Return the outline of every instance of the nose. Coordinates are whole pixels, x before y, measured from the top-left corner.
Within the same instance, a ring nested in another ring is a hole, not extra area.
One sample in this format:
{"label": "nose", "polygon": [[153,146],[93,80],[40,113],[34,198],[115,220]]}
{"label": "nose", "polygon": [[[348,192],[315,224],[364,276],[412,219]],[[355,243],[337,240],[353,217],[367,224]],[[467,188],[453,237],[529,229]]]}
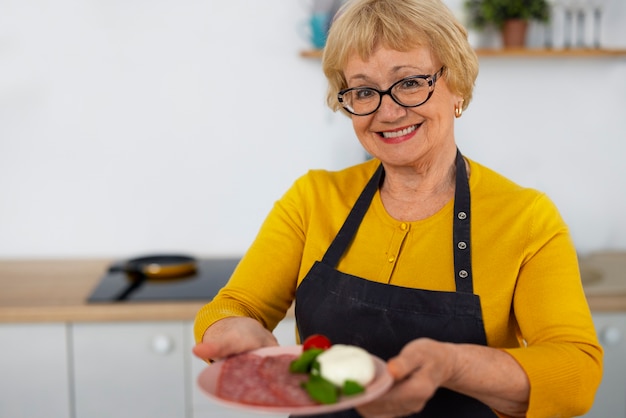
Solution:
{"label": "nose", "polygon": [[390,93],[388,92],[382,95],[381,102],[380,106],[376,113],[380,119],[385,120],[395,120],[402,117],[406,114],[406,108],[402,106],[395,102]]}

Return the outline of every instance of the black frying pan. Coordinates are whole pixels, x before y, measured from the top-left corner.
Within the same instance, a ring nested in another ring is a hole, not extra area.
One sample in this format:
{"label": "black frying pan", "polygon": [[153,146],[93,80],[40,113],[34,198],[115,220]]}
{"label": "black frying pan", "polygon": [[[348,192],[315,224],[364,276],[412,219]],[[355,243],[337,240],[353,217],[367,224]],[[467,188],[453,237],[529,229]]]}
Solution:
{"label": "black frying pan", "polygon": [[196,261],[193,257],[181,255],[153,255],[142,257],[134,258],[112,266],[109,271],[116,272],[122,271],[132,275],[137,274],[143,275],[150,279],[169,278],[176,278],[190,275],[196,273]]}
{"label": "black frying pan", "polygon": [[128,287],[116,297],[116,300],[125,300],[129,294],[141,286],[146,280],[167,280],[183,278],[193,275],[197,270],[197,263],[195,258],[183,255],[173,255],[165,254],[163,255],[154,255],[135,258],[117,263],[113,265],[109,268],[109,272],[123,272],[127,274],[130,282]]}

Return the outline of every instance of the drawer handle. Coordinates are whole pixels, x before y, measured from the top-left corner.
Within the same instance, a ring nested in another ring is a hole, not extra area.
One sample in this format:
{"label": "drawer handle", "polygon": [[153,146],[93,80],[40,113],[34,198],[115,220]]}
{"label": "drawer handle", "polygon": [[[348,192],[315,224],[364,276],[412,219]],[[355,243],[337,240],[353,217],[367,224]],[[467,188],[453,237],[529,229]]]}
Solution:
{"label": "drawer handle", "polygon": [[600,337],[601,343],[607,346],[615,346],[619,344],[622,340],[622,333],[620,329],[614,326],[608,326],[601,331]]}
{"label": "drawer handle", "polygon": [[168,336],[161,334],[155,336],[152,341],[152,347],[153,351],[157,354],[164,355],[168,354],[173,351],[174,347],[174,343],[172,339]]}

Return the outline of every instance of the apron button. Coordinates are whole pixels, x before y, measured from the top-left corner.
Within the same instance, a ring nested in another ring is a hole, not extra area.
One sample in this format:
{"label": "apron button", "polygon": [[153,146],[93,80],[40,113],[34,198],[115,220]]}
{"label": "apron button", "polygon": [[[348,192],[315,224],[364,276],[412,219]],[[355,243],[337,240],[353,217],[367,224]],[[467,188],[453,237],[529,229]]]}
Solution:
{"label": "apron button", "polygon": [[388,259],[389,263],[393,263],[395,260],[395,256],[390,256]]}
{"label": "apron button", "polygon": [[467,218],[467,214],[465,212],[461,211],[457,214],[458,219],[463,220],[465,220]]}
{"label": "apron button", "polygon": [[465,270],[460,270],[458,274],[460,278],[464,279],[468,277],[468,272]]}
{"label": "apron button", "polygon": [[461,241],[461,242],[458,243],[457,246],[460,250],[464,250],[468,247],[467,246],[466,242]]}

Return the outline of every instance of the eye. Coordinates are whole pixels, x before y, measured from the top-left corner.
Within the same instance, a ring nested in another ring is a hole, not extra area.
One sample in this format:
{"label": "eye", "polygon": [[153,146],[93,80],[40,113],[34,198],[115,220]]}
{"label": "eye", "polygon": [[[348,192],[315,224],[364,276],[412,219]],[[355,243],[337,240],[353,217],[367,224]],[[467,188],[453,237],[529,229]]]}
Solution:
{"label": "eye", "polygon": [[358,100],[367,100],[376,97],[377,93],[377,92],[371,89],[367,88],[361,88],[355,90],[355,99]]}
{"label": "eye", "polygon": [[426,80],[422,78],[410,78],[408,79],[402,80],[397,87],[398,88],[402,90],[413,90],[423,88],[427,86],[428,84]]}

